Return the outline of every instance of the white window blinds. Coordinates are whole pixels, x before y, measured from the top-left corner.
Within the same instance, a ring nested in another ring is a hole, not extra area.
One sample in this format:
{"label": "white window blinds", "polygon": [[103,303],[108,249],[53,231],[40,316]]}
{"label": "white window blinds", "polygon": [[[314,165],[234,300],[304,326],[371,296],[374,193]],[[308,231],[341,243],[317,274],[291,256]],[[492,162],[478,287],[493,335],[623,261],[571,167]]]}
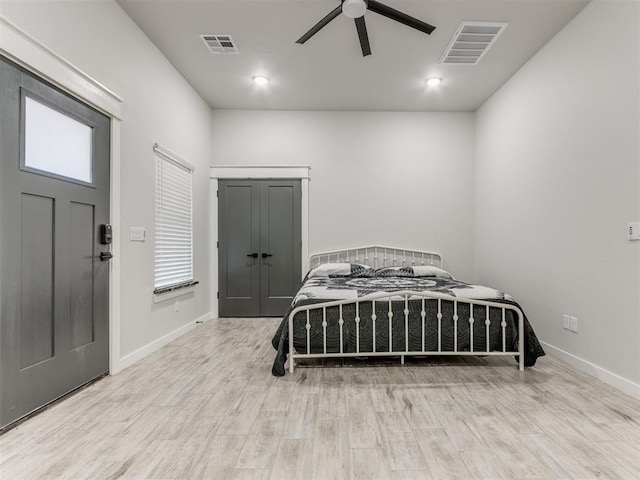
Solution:
{"label": "white window blinds", "polygon": [[185,286],[193,284],[193,245],[192,222],[192,174],[194,167],[155,144],[156,165],[155,226],[155,293],[160,293],[171,290],[176,287]]}

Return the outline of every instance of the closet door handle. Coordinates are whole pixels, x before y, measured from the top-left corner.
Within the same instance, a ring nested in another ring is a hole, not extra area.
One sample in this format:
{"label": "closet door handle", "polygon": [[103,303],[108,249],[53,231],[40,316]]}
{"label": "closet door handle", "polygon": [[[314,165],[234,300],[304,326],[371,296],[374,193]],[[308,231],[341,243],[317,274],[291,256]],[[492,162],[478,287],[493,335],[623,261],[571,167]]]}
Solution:
{"label": "closet door handle", "polygon": [[272,257],[273,256],[272,254],[262,253],[262,258]]}
{"label": "closet door handle", "polygon": [[258,258],[258,253],[250,253],[252,254],[247,254],[247,257]]}

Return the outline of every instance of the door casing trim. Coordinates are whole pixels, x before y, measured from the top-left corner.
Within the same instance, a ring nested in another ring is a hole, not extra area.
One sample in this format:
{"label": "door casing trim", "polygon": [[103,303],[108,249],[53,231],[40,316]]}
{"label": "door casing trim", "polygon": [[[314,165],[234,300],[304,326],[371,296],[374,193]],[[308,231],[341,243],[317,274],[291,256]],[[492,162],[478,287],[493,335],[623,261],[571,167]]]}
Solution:
{"label": "door casing trim", "polygon": [[[110,187],[110,221],[116,232],[120,232],[120,175],[121,121],[124,108],[124,101],[121,97],[73,64],[44,45],[4,17],[0,16],[0,53],[21,66],[87,104],[97,109],[111,118]],[[121,321],[120,277],[121,273],[120,254],[120,235],[114,235],[112,245],[113,258],[110,262],[109,297],[109,372],[113,374],[122,369],[120,359],[121,351],[120,347]]]}
{"label": "door casing trim", "polygon": [[218,251],[217,247],[218,237],[218,200],[217,196],[218,186],[218,180],[223,179],[299,179],[301,183],[301,270],[301,279],[309,269],[309,196],[310,166],[302,166],[270,165],[272,166],[210,166],[211,187],[210,194],[210,231],[211,245],[210,256],[212,260],[211,279],[212,318],[218,318],[219,311],[217,294],[219,290],[218,281]]}

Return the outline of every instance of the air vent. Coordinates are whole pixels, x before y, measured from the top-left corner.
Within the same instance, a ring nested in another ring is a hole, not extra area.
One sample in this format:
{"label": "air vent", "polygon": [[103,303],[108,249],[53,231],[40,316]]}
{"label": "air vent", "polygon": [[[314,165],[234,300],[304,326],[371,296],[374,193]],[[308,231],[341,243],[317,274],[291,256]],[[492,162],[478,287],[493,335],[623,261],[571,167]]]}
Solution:
{"label": "air vent", "polygon": [[478,63],[506,28],[509,23],[467,22],[462,22],[459,27],[442,56],[439,63],[443,64],[466,65],[474,65]]}
{"label": "air vent", "polygon": [[200,36],[210,52],[214,54],[238,54],[239,52],[231,36],[229,35],[201,34]]}

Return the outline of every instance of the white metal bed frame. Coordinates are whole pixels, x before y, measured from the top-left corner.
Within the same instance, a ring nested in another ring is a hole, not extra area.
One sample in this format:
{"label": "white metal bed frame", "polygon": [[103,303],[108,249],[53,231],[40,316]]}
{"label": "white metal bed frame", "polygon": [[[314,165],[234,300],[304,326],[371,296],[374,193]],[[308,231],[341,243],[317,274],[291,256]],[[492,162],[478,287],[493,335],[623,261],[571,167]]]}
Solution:
{"label": "white metal bed frame", "polygon": [[[507,356],[518,357],[519,370],[524,370],[524,316],[521,310],[515,306],[497,302],[456,297],[435,292],[402,291],[390,293],[383,292],[370,294],[353,300],[332,301],[307,305],[295,308],[288,317],[289,337],[289,371],[293,373],[296,359],[308,358],[377,357],[399,356],[403,365],[406,356]],[[374,267],[431,265],[442,268],[443,262],[441,255],[434,252],[379,246],[369,246],[314,254],[310,259],[311,268],[323,263],[361,263]],[[409,334],[408,330],[409,314],[409,300],[421,300],[421,350],[409,350]],[[360,350],[360,304],[372,301],[371,318],[373,329],[373,343],[371,351]],[[327,352],[327,328],[328,324],[327,311],[328,307],[338,307],[339,311],[338,325],[340,334],[340,351],[335,353]],[[356,352],[344,352],[343,345],[344,305],[354,305],[355,317],[345,319],[356,324]],[[442,337],[443,301],[453,303],[453,350],[442,351]],[[312,311],[322,312],[323,346],[323,353],[311,353],[310,336],[310,319]],[[470,314],[468,321],[470,350],[458,351],[458,311],[460,305],[468,305]],[[502,351],[490,350],[489,328],[491,324],[489,308],[499,309],[501,320]],[[294,347],[293,328],[294,317],[301,312],[306,318],[306,352],[297,352]],[[518,351],[507,350],[506,339],[506,311],[513,311],[518,319]],[[425,327],[428,321],[437,321],[437,350],[426,350],[425,345]],[[379,351],[376,344],[376,324],[383,321],[388,322],[388,351]],[[404,322],[404,351],[392,350],[393,340],[393,322]],[[482,346],[474,345],[474,322],[483,320],[486,327],[486,342]],[[437,313],[435,319],[427,319],[425,304],[426,300],[437,300]],[[387,319],[377,318],[375,306],[380,303],[388,305]],[[404,302],[404,309],[401,315],[393,313],[392,304],[399,301]],[[485,312],[484,319],[473,318],[475,306],[484,307]]]}

